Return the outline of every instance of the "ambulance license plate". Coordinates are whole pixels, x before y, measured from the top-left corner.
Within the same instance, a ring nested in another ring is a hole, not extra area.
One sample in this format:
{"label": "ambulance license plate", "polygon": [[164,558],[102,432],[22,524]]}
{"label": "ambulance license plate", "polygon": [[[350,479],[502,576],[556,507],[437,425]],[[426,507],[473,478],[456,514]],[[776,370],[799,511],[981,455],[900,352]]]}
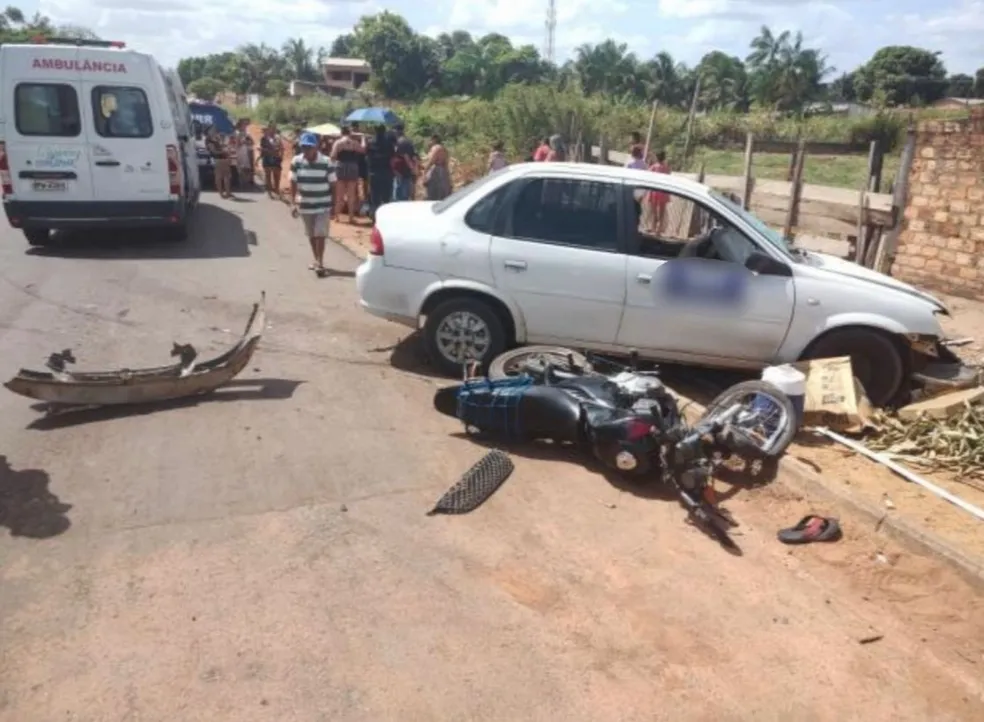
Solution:
{"label": "ambulance license plate", "polygon": [[51,192],[62,192],[67,190],[67,184],[65,181],[55,180],[37,180],[32,182],[32,187],[34,191]]}

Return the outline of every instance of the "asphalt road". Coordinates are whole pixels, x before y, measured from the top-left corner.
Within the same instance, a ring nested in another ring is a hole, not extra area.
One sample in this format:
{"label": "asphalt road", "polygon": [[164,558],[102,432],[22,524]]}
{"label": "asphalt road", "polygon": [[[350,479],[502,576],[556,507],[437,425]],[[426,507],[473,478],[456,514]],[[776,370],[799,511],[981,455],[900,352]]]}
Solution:
{"label": "asphalt road", "polygon": [[0,679],[0,722],[71,720],[251,721],[618,720],[981,720],[982,610],[979,596],[930,560],[916,558],[844,520],[849,538],[837,545],[790,550],[775,543],[774,532],[814,508],[774,487],[736,495],[730,507],[743,524],[744,557],[733,557],[686,523],[680,506],[649,489],[619,486],[551,452],[517,452],[515,476],[480,511],[461,517],[427,517],[424,512],[483,452],[429,406],[439,380],[429,377],[401,328],[367,317],[358,309],[351,274],[358,262],[340,247],[330,247],[327,261],[342,273],[320,281],[306,269],[309,259],[299,226],[280,205],[256,195],[204,205],[191,241],[168,245],[138,234],[112,241],[77,239],[35,255],[12,229],[0,230],[0,375],[42,366],[49,353],[72,347],[82,368],[135,367],[165,363],[173,341],[194,343],[205,356],[233,343],[261,290],[266,290],[269,324],[259,351],[240,381],[208,400],[122,414],[94,413],[44,420],[27,399],[0,391]]}

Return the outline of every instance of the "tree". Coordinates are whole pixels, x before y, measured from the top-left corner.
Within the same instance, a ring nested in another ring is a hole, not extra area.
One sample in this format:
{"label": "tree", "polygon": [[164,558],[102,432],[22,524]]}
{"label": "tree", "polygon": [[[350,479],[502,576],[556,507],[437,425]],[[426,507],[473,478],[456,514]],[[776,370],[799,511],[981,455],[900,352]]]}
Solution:
{"label": "tree", "polygon": [[368,61],[372,69],[373,84],[386,96],[397,99],[411,98],[438,83],[440,46],[432,39],[417,36],[403,17],[387,11],[361,18],[354,29],[352,48],[357,56]]}
{"label": "tree", "polygon": [[975,78],[965,74],[953,74],[947,79],[946,96],[958,98],[969,98],[974,97]]}
{"label": "tree", "polygon": [[337,58],[342,57],[352,57],[354,53],[354,45],[355,39],[353,33],[348,33],[337,37],[332,43],[328,52],[328,57],[333,57]]}
{"label": "tree", "polygon": [[801,110],[806,103],[819,97],[822,93],[822,80],[831,71],[826,62],[826,58],[818,50],[804,47],[802,33],[797,32],[794,37],[788,30],[776,35],[767,26],[763,26],[750,45],[751,51],[746,60],[748,68],[750,93],[753,99],[762,106],[778,110]]}
{"label": "tree", "polygon": [[210,77],[201,77],[192,81],[186,85],[186,89],[189,94],[201,99],[211,101],[226,88],[225,83],[218,79]]}
{"label": "tree", "polygon": [[907,104],[930,103],[945,96],[947,85],[947,76],[944,64],[939,57],[940,53],[910,46],[887,46],[878,50],[869,61],[855,72],[855,83],[860,100],[869,100],[875,97],[883,97],[886,104],[893,106]]}
{"label": "tree", "polygon": [[0,12],[0,43],[17,43],[27,42],[36,36],[47,37],[53,37],[57,36],[81,39],[97,39],[97,35],[85,27],[68,25],[56,27],[48,17],[37,13],[28,20],[20,8],[9,6]]}
{"label": "tree", "polygon": [[832,102],[852,102],[857,100],[854,77],[854,73],[843,73],[834,80],[828,87],[828,99]]}
{"label": "tree", "polygon": [[683,107],[689,104],[693,89],[689,77],[690,73],[684,65],[676,63],[668,52],[662,51],[649,61],[641,65],[636,72],[640,82],[639,92],[642,98],[649,102],[659,100],[662,105],[670,107]]}
{"label": "tree", "polygon": [[701,81],[699,103],[704,108],[710,110],[746,110],[748,103],[747,90],[748,80],[744,64],[740,59],[719,51],[712,51],[703,57],[694,72],[699,76]]}
{"label": "tree", "polygon": [[319,72],[315,65],[313,49],[306,45],[303,39],[287,39],[282,48],[282,53],[287,71],[293,79],[309,81],[317,81],[319,77]]}
{"label": "tree", "polygon": [[587,93],[602,93],[619,96],[637,92],[641,85],[638,70],[639,64],[635,55],[629,52],[625,43],[618,43],[610,39],[596,45],[584,44],[577,48],[575,52],[574,69],[580,79],[583,90]]}

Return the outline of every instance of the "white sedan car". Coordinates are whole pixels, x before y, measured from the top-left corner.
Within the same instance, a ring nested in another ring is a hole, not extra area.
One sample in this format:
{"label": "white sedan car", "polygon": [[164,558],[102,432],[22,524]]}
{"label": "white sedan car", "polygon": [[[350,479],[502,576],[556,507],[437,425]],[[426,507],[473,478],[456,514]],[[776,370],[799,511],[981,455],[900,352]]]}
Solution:
{"label": "white sedan car", "polygon": [[[678,177],[637,170],[585,164],[533,163],[512,166],[480,179],[439,202],[396,202],[380,208],[372,234],[370,254],[356,273],[361,306],[371,314],[416,328],[424,318],[423,336],[435,363],[449,374],[457,374],[468,357],[486,364],[508,347],[525,344],[554,344],[616,355],[637,352],[641,358],[722,368],[751,369],[808,358],[850,355],[856,374],[875,405],[891,404],[908,391],[913,374],[952,376],[965,372],[957,357],[943,345],[939,314],[949,314],[943,303],[907,284],[833,256],[789,248],[780,235],[725,196],[701,184]],[[668,200],[671,208],[692,207],[690,223],[644,224],[643,205]]]}

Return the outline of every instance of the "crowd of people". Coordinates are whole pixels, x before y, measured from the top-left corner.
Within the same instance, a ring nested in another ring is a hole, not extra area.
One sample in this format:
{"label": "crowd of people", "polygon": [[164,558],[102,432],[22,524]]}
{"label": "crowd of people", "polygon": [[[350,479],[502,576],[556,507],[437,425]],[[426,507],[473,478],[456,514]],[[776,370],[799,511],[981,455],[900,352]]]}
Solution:
{"label": "crowd of people", "polygon": [[[426,199],[435,201],[445,199],[453,191],[449,153],[438,135],[431,135],[427,153],[421,158],[401,123],[390,129],[379,124],[366,134],[356,123],[339,128],[337,136],[319,135],[297,128],[294,134],[290,168],[290,200],[293,215],[302,219],[314,258],[310,268],[320,275],[326,274],[323,259],[330,221],[337,221],[344,210],[350,225],[358,215],[374,218],[379,208],[389,202],[415,199],[418,178],[422,181]],[[214,160],[216,188],[223,197],[231,196],[233,166],[242,185],[252,186],[256,161],[253,141],[247,132],[248,121],[241,121],[232,136],[225,141],[212,130],[207,135],[207,147]],[[273,198],[280,198],[281,179],[286,143],[274,124],[265,128],[259,143],[258,156],[266,191]],[[626,167],[668,174],[670,170],[663,150],[648,158],[640,133],[633,133]],[[529,162],[563,162],[567,160],[567,150],[561,135],[542,137],[525,160]],[[664,229],[669,195],[651,190],[646,199],[652,210],[653,232],[659,234]],[[486,171],[493,173],[509,166],[502,141],[492,144]]]}

